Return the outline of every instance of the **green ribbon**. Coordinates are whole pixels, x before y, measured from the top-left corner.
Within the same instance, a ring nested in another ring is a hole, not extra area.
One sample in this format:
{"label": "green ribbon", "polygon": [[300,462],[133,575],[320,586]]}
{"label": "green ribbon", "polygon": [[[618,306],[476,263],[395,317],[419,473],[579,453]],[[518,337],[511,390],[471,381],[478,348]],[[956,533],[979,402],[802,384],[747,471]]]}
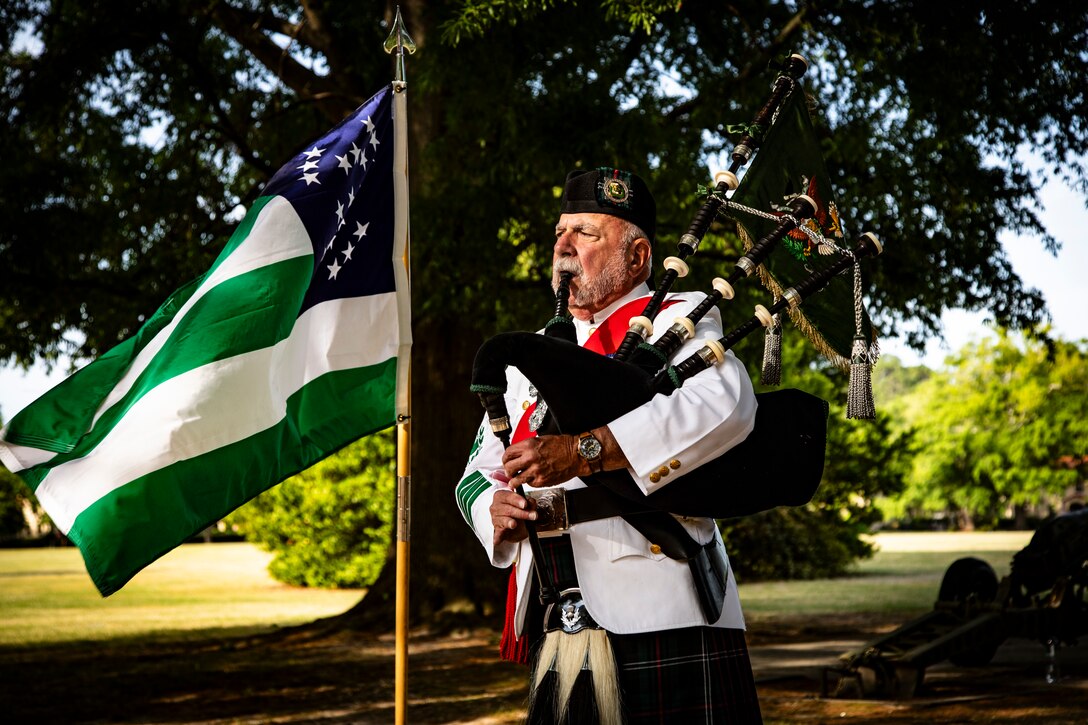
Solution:
{"label": "green ribbon", "polygon": [[761,124],[752,124],[742,123],[740,124],[729,124],[725,126],[726,133],[731,135],[735,134],[750,135],[753,139],[760,140],[765,130]]}

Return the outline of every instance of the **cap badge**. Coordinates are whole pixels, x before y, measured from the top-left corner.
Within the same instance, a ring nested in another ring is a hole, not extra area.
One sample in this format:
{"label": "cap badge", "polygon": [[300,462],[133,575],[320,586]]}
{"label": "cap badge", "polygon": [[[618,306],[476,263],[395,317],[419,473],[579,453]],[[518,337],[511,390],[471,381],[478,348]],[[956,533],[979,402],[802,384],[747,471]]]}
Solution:
{"label": "cap badge", "polygon": [[622,180],[616,179],[609,179],[605,183],[604,193],[608,198],[617,203],[621,203],[627,200],[630,192],[628,187]]}
{"label": "cap badge", "polygon": [[598,204],[626,208],[630,208],[630,204],[632,195],[630,183],[631,174],[617,169],[599,168],[600,178],[598,185]]}

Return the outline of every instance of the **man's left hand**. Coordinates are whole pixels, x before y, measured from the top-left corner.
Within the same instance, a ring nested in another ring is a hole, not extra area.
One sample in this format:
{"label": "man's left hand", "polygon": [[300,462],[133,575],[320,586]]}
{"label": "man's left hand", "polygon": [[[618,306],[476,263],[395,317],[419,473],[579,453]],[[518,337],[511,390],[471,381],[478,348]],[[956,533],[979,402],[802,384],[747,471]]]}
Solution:
{"label": "man's left hand", "polygon": [[588,465],[577,453],[577,437],[565,435],[546,435],[526,439],[512,445],[505,450],[503,457],[504,470],[511,477],[510,482],[512,488],[523,484],[533,487],[542,487],[553,486],[590,472]]}

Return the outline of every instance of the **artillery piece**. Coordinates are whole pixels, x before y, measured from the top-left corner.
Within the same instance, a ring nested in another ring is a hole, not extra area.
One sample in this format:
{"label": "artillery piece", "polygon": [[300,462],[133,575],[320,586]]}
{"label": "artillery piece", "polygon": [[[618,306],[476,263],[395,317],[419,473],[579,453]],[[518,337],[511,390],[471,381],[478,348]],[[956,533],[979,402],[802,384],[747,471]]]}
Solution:
{"label": "artillery piece", "polygon": [[1088,509],[1082,509],[1049,519],[1037,529],[1027,546],[1013,555],[1010,574],[999,581],[991,565],[972,556],[954,561],[945,572],[933,610],[856,649],[840,656],[838,665],[823,669],[822,691],[823,697],[889,697],[903,700],[914,695],[923,680],[926,668],[947,660],[958,666],[981,666],[989,663],[1004,640],[1015,637],[1037,640],[1047,647],[1053,659],[1057,645],[1076,645],[1077,638],[1088,633]]}

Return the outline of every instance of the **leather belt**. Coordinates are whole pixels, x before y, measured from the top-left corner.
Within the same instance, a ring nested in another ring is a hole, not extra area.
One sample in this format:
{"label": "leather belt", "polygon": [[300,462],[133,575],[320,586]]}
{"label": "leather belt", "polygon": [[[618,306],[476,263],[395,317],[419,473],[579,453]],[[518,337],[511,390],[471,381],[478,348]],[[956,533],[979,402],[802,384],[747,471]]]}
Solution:
{"label": "leather belt", "polygon": [[542,537],[555,536],[567,533],[572,525],[600,519],[658,511],[652,507],[631,500],[618,495],[609,488],[602,486],[592,486],[584,488],[570,489],[555,487],[525,490],[526,496],[534,505],[537,515],[534,525],[538,535]]}
{"label": "leather belt", "polygon": [[720,617],[726,592],[728,568],[723,551],[714,540],[704,545],[698,544],[672,515],[657,509],[620,496],[605,486],[595,485],[584,488],[568,489],[557,487],[538,489],[522,489],[529,500],[533,501],[537,515],[534,528],[538,537],[544,538],[566,534],[572,525],[599,519],[620,516],[649,540],[657,544],[669,558],[688,563],[701,609],[708,624],[714,624]]}

